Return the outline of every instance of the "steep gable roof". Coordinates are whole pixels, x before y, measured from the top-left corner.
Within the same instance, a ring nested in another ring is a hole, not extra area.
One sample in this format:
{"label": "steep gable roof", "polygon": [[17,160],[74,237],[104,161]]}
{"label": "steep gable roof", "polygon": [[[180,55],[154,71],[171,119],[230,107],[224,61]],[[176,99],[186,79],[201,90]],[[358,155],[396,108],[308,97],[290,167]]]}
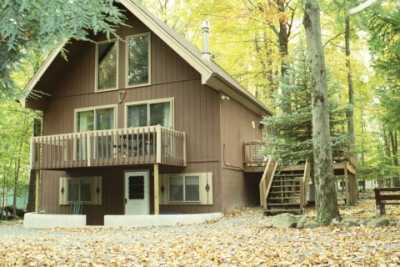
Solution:
{"label": "steep gable roof", "polygon": [[[184,38],[174,31],[163,22],[154,16],[142,6],[132,0],[118,0],[124,7],[141,21],[145,25],[187,62],[201,75],[202,84],[206,85],[229,96],[238,101],[250,109],[261,115],[271,113],[266,107],[249,92],[245,89],[219,66],[212,61],[204,59],[198,49]],[[26,87],[28,95],[34,94],[33,89],[60,52],[67,42],[64,43],[52,51],[37,72],[29,82]]]}

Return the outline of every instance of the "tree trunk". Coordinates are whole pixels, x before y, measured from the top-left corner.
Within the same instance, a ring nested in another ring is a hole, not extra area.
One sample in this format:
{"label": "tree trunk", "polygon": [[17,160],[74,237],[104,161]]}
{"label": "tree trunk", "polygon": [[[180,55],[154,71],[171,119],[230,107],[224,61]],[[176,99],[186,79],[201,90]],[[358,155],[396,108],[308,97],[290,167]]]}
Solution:
{"label": "tree trunk", "polygon": [[345,43],[346,65],[347,70],[348,92],[348,99],[349,109],[347,113],[347,125],[349,140],[348,157],[356,159],[355,154],[355,138],[354,115],[354,94],[352,74],[351,63],[351,52],[350,41],[351,37],[350,18],[349,16],[345,16]]}
{"label": "tree trunk", "polygon": [[366,132],[366,124],[364,116],[364,112],[365,111],[361,110],[361,129],[362,133],[361,148],[361,164],[364,168],[365,164],[365,141],[364,137]]}
{"label": "tree trunk", "polygon": [[[287,23],[283,16],[279,20],[279,29],[278,36],[279,50],[281,61],[281,80],[284,84],[289,82],[288,75],[288,58],[289,52],[288,48],[289,44],[289,31]],[[289,101],[284,101],[285,104],[281,107],[284,112],[291,113],[291,108],[290,93],[284,90],[283,89],[282,94]],[[284,0],[277,0],[278,9],[281,14],[285,14],[286,11],[285,2]]]}
{"label": "tree trunk", "polygon": [[[16,218],[17,218],[17,204],[18,184],[20,169],[20,157],[18,157],[18,158],[15,165],[15,170],[14,183],[13,200],[13,217]],[[19,154],[20,156],[20,153]]]}
{"label": "tree trunk", "polygon": [[[398,149],[397,132],[393,130],[390,130],[389,132],[391,148],[392,153],[392,157],[393,165],[396,167],[400,166],[399,165],[398,153]],[[396,175],[397,176],[393,177],[393,186],[396,187],[400,186],[400,179],[398,171],[396,171]]]}
{"label": "tree trunk", "polygon": [[5,205],[6,189],[6,173],[4,170],[3,177],[3,182],[2,199],[2,203],[0,211],[0,219],[2,219],[5,215],[4,211]]}
{"label": "tree trunk", "polygon": [[320,12],[319,3],[315,0],[305,0],[304,24],[307,40],[307,45],[311,66],[313,80],[312,93],[312,110],[313,132],[313,142],[314,168],[316,184],[316,198],[317,218],[318,222],[325,225],[330,223],[333,219],[339,216],[339,212],[337,204],[336,183],[335,177],[333,171],[333,167],[330,134],[329,111],[329,105],[327,95],[327,86],[326,75],[325,58],[321,40]]}
{"label": "tree trunk", "polygon": [[389,143],[387,131],[386,132],[385,126],[382,127],[384,143],[385,150],[385,154],[387,158],[391,158],[392,157],[391,154],[391,148]]}
{"label": "tree trunk", "polygon": [[22,125],[26,128],[23,128],[20,138],[17,151],[15,167],[14,178],[14,182],[13,203],[13,217],[16,218],[17,216],[17,206],[18,182],[20,173],[21,159],[22,151],[24,143],[25,138],[29,129],[26,129],[27,118],[27,114],[25,114],[24,117],[23,123]]}

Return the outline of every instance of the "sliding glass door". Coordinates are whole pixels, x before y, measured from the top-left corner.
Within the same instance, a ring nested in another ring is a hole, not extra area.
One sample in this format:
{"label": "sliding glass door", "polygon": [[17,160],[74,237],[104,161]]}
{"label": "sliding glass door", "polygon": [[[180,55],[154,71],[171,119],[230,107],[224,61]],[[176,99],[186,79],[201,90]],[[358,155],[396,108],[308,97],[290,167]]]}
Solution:
{"label": "sliding glass door", "polygon": [[[96,108],[88,109],[76,112],[76,132],[85,132],[99,130],[110,130],[115,128],[115,107],[109,108]],[[94,144],[90,144],[90,149],[94,148],[92,157],[95,159],[107,159],[111,158],[113,149],[113,141],[111,135],[104,135],[91,139]],[[88,144],[86,138],[82,138],[77,140],[76,148],[77,150],[76,156],[78,160],[86,160],[88,155]]]}
{"label": "sliding glass door", "polygon": [[[126,110],[126,124],[127,128],[143,127],[150,126],[154,126],[159,125],[168,128],[173,128],[172,117],[172,99],[170,100],[160,100],[152,101],[147,103],[145,102],[128,104]],[[152,155],[155,150],[156,141],[153,135],[142,135],[141,137],[135,139],[131,142],[133,145],[132,150],[134,155],[140,155],[147,154]]]}

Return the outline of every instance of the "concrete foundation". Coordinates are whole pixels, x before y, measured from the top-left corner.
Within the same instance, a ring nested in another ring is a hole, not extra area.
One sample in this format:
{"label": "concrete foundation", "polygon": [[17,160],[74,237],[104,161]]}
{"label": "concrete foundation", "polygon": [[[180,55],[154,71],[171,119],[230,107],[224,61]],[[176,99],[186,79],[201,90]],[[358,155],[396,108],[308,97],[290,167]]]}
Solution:
{"label": "concrete foundation", "polygon": [[63,215],[31,213],[26,213],[24,216],[24,222],[23,224],[25,228],[38,228],[42,229],[49,228],[57,228],[55,227],[64,228],[71,228],[86,227],[86,215]]}
{"label": "concrete foundation", "polygon": [[207,213],[203,214],[190,214],[168,215],[108,215],[104,216],[104,226],[109,227],[136,227],[159,226],[166,226],[183,225],[198,224],[210,221],[221,219],[224,215],[221,213]]}

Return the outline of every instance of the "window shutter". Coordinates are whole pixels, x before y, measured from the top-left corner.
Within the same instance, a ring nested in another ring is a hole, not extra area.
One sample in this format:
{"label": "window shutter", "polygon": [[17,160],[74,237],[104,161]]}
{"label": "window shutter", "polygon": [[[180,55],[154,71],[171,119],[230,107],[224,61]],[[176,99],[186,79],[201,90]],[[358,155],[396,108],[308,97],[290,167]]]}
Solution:
{"label": "window shutter", "polygon": [[160,175],[159,190],[160,204],[168,204],[169,194],[169,176],[167,175]]}
{"label": "window shutter", "polygon": [[93,183],[93,192],[92,197],[93,195],[93,205],[102,205],[102,177],[93,177],[94,182]]}
{"label": "window shutter", "polygon": [[201,204],[206,205],[212,205],[213,203],[213,188],[212,173],[204,173],[200,175],[200,182],[199,180],[200,188],[200,200]]}
{"label": "window shutter", "polygon": [[68,179],[70,178],[66,177],[60,177],[59,190],[59,205],[68,205]]}

